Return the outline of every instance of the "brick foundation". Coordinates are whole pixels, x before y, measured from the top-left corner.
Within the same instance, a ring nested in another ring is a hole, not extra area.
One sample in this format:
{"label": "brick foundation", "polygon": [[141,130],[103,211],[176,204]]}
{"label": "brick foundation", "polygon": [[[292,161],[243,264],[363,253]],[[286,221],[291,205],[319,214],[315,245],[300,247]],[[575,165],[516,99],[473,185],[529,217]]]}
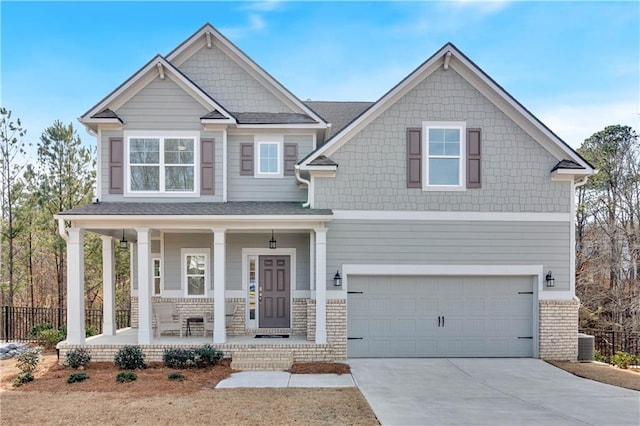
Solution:
{"label": "brick foundation", "polygon": [[539,303],[539,357],[543,359],[558,360],[568,360],[575,361],[577,358],[578,346],[578,314],[579,302],[572,300],[541,300]]}

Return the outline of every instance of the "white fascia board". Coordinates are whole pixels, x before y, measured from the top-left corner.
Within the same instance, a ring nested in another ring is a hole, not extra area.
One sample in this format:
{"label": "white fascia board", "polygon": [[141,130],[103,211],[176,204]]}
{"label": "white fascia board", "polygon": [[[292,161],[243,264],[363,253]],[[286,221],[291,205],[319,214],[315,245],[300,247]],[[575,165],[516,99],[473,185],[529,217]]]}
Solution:
{"label": "white fascia board", "polygon": [[304,170],[308,171],[312,177],[335,177],[337,172],[337,166],[307,166]]}
{"label": "white fascia board", "polygon": [[322,128],[326,128],[327,124],[323,118],[319,116],[290,92],[236,46],[208,23],[167,56],[167,60],[179,66],[185,62],[202,47],[206,46],[206,42],[203,39],[208,31],[213,37],[212,43],[215,47],[219,48],[241,67],[257,80],[268,90],[275,96],[289,106],[299,110],[310,116],[319,122],[324,124]]}
{"label": "white fascia board", "polygon": [[587,176],[591,176],[595,171],[591,171],[584,169],[557,169],[551,173],[551,179],[554,181],[571,181],[577,178],[581,178]]}
{"label": "white fascia board", "polygon": [[276,229],[306,229],[320,227],[334,219],[332,215],[280,215],[264,216],[242,215],[229,216],[217,215],[144,215],[64,215],[58,214],[53,217],[57,219],[71,220],[75,227],[85,228],[115,228],[148,226],[146,227],[169,229],[209,229],[213,226],[232,229],[259,229],[263,228]]}
{"label": "white fascia board", "polygon": [[455,51],[449,66],[495,104],[498,108],[517,124],[526,132],[559,160],[566,159],[567,155],[572,160],[583,166],[592,173],[594,169],[546,127],[534,116],[485,74],[461,54]]}
{"label": "white fascia board", "polygon": [[201,123],[205,126],[209,127],[214,128],[213,126],[218,125],[224,125],[225,128],[227,124],[236,124],[236,120],[233,118],[228,118],[224,119],[200,119]]}
{"label": "white fascia board", "polygon": [[110,124],[123,125],[122,121],[116,118],[85,118],[81,117],[77,120],[83,124],[94,124],[99,125],[106,124]]}
{"label": "white fascia board", "polygon": [[453,211],[390,211],[368,210],[333,210],[333,216],[335,220],[353,220],[394,221],[485,221],[508,222],[569,222],[573,219],[570,213],[548,213],[526,212],[475,212]]}

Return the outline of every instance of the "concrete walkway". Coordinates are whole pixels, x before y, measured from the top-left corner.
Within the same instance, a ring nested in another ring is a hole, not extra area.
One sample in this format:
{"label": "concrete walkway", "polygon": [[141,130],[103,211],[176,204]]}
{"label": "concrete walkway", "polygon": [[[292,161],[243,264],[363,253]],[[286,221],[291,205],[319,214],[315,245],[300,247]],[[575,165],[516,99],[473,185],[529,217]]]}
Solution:
{"label": "concrete walkway", "polygon": [[357,385],[383,425],[598,425],[640,425],[640,392],[633,391],[579,378],[537,359],[350,359],[348,362]]}
{"label": "concrete walkway", "polygon": [[312,388],[314,387],[323,388],[351,387],[355,386],[353,378],[350,374],[336,375],[338,374],[291,374],[287,372],[279,371],[248,371],[244,372],[233,373],[230,377],[219,382],[215,388],[272,388],[293,387]]}

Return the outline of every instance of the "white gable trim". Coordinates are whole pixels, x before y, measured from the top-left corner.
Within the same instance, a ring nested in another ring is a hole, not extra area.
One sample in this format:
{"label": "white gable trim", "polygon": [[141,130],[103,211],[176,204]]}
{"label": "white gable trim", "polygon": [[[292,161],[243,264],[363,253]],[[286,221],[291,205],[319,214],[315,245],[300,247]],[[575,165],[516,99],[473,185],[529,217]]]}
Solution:
{"label": "white gable trim", "polygon": [[[129,79],[82,116],[78,120],[84,124],[97,122],[90,117],[107,108],[114,110],[118,109],[138,93],[145,87],[158,77],[162,78],[161,73],[175,83],[183,90],[191,96],[207,110],[216,110],[225,116],[228,121],[235,123],[233,116],[223,107],[210,97],[201,89],[188,79],[169,62],[159,55],[157,55]],[[100,119],[100,123],[104,122],[104,119]]]}
{"label": "white gable trim", "polygon": [[[208,39],[211,38],[212,45],[220,49],[253,77],[282,102],[293,110],[303,112],[322,124],[321,128],[326,128],[327,124],[325,120],[308,107],[231,42],[213,27],[208,23],[199,30],[174,50],[167,55],[167,59],[177,67],[181,65],[185,62],[194,54],[202,48],[207,47]],[[213,37],[207,37],[208,33]]]}
{"label": "white gable trim", "polygon": [[320,155],[330,156],[334,153],[356,134],[378,117],[387,109],[441,66],[447,61],[448,67],[456,71],[475,88],[478,90],[526,132],[559,160],[570,159],[585,167],[586,174],[591,174],[596,171],[582,158],[547,128],[534,116],[515,100],[450,43],[448,43],[386,94],[362,115],[330,140],[312,155],[305,159],[301,164],[301,169],[306,169],[307,165]]}

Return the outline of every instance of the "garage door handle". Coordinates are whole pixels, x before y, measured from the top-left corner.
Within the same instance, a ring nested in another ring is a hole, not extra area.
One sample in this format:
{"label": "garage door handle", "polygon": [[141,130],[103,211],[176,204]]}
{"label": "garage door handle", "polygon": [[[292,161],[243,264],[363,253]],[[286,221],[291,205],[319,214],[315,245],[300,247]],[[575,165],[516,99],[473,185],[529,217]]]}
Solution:
{"label": "garage door handle", "polygon": [[438,327],[442,326],[441,325],[441,318],[442,317],[438,316]]}
{"label": "garage door handle", "polygon": [[445,318],[446,317],[442,316],[442,327],[446,326],[445,325]]}

